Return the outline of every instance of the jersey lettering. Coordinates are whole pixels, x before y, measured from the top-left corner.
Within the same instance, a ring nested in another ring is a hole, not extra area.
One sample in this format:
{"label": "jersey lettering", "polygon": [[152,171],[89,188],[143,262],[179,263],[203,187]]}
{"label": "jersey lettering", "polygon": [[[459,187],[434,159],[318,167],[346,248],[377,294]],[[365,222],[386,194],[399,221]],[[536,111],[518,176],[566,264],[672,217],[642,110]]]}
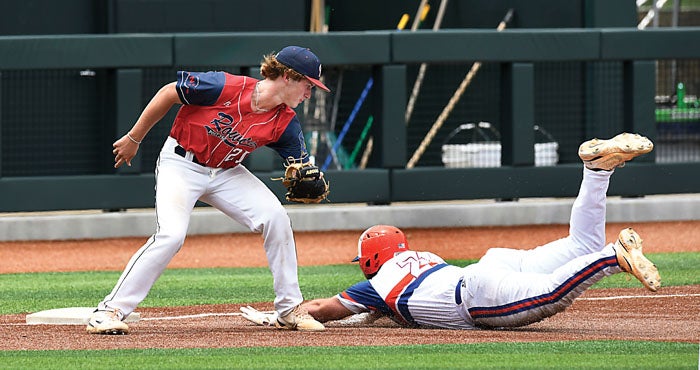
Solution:
{"label": "jersey lettering", "polygon": [[424,272],[428,270],[439,263],[431,260],[422,255],[416,253],[408,256],[402,260],[397,261],[396,263],[399,268],[403,270],[407,270],[406,273],[412,275],[414,278],[420,276]]}
{"label": "jersey lettering", "polygon": [[257,147],[257,143],[249,138],[244,138],[243,135],[238,132],[231,127],[233,123],[233,117],[223,112],[218,112],[218,118],[211,120],[212,124],[216,127],[216,131],[210,127],[206,127],[208,135],[212,135],[221,139],[228,145],[232,147],[241,146],[245,146],[251,148],[252,151]]}

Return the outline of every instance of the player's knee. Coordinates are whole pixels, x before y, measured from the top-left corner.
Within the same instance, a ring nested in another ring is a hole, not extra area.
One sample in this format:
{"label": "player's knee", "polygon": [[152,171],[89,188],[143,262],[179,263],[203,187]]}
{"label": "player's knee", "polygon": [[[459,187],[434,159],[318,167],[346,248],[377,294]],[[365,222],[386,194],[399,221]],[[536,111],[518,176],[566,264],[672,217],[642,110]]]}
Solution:
{"label": "player's knee", "polygon": [[157,238],[169,245],[177,246],[178,249],[184,242],[186,235],[187,227],[180,229],[175,228],[165,229],[160,229],[156,235],[156,239]]}
{"label": "player's knee", "polygon": [[266,230],[270,230],[291,229],[291,221],[287,212],[285,208],[281,205],[270,207],[263,212],[264,217],[258,224],[257,228],[259,232],[263,232]]}
{"label": "player's knee", "polygon": [[484,265],[503,266],[507,266],[511,268],[515,268],[515,266],[519,265],[521,259],[524,252],[523,250],[518,250],[506,248],[489,248],[485,254],[479,261],[480,264]]}

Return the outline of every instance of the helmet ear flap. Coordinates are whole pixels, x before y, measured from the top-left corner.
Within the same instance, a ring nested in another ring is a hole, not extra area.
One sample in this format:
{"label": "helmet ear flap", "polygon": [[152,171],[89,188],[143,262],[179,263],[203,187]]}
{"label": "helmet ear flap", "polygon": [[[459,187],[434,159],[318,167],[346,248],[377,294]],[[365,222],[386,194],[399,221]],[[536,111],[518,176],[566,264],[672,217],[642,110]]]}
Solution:
{"label": "helmet ear flap", "polygon": [[369,268],[373,266],[374,266],[377,270],[380,265],[380,262],[379,253],[375,253],[372,258],[367,260],[366,267]]}

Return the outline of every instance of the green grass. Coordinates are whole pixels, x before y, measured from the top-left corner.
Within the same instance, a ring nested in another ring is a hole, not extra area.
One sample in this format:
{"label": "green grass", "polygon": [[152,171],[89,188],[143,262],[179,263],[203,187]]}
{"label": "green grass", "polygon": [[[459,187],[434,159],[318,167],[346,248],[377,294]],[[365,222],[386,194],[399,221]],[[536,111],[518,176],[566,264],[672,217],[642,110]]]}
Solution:
{"label": "green grass", "polygon": [[[151,307],[272,301],[274,297],[271,274],[267,268],[218,268],[214,269],[169,269],[162,275],[140,307]],[[0,314],[28,313],[59,307],[94,307],[112,288],[119,276],[120,272],[71,272],[60,273],[0,274]],[[348,263],[341,265],[299,267],[300,285],[306,299],[333,296],[353,284],[364,279],[357,265]],[[700,264],[700,253],[667,253],[648,256],[660,269],[664,286],[700,284],[700,276],[697,269]],[[625,273],[606,278],[594,286],[598,288],[639,287],[639,281],[627,278]],[[471,260],[450,260],[452,264],[463,265],[475,262]]]}
{"label": "green grass", "polygon": [[[167,269],[139,307],[151,307],[272,301],[274,297],[271,275],[268,268],[218,268],[214,269]],[[103,297],[109,293],[119,277],[120,272],[109,272],[95,271],[89,272],[6,274],[0,274],[0,314],[26,313],[59,307],[94,307]],[[330,296],[363,279],[361,272],[355,264],[332,266],[304,267],[299,269],[301,287],[306,299]]]}
{"label": "green grass", "polygon": [[191,349],[104,350],[94,351],[10,351],[0,352],[0,368],[47,369],[85,368],[96,369],[116,369],[120,368],[139,369],[374,369],[579,369],[692,369],[697,367],[698,344],[682,343],[602,341],[578,341],[574,342],[529,343],[497,343],[395,346],[389,347],[319,347]]}
{"label": "green grass", "polygon": [[[0,369],[120,369],[269,369],[503,369],[698,369],[698,343],[676,343],[641,341],[577,341],[538,343],[494,343],[400,346],[323,347],[323,341],[319,340],[318,347],[183,349],[48,351],[0,351]],[[268,268],[219,268],[215,269],[168,269],[157,282],[141,307],[273,301],[272,279]],[[0,274],[0,314],[25,313],[58,307],[93,306],[110,291],[119,276],[119,272],[73,272],[62,273]],[[299,268],[300,284],[306,299],[331,296],[363,278],[356,264],[304,267]],[[697,268],[700,264],[700,253],[666,253],[648,255],[660,268],[664,285],[699,285],[700,279]],[[641,287],[635,279],[626,279],[623,273],[600,281],[594,288]],[[464,265],[474,262],[470,260],[449,260],[451,264]],[[405,335],[412,335],[408,328]],[[276,332],[270,335],[284,335]]]}
{"label": "green grass", "polygon": [[[700,253],[684,252],[680,253],[645,254],[658,268],[661,275],[662,287],[661,293],[663,293],[663,286],[696,285],[700,284],[700,274],[698,274],[700,263]],[[593,288],[638,287],[642,285],[633,277],[630,279],[628,274],[618,274],[606,278],[598,282]]]}

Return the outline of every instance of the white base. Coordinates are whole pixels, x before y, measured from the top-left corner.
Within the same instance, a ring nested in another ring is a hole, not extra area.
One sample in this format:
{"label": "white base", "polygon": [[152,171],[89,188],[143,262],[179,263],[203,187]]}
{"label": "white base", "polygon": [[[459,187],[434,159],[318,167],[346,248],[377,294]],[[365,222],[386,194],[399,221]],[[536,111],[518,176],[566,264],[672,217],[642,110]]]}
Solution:
{"label": "white base", "polygon": [[[46,324],[57,325],[86,325],[95,309],[94,307],[71,307],[67,308],[62,308],[46,310],[26,315],[26,323],[30,325]],[[138,322],[140,319],[140,314],[137,312],[133,312],[123,321],[129,323]]]}

